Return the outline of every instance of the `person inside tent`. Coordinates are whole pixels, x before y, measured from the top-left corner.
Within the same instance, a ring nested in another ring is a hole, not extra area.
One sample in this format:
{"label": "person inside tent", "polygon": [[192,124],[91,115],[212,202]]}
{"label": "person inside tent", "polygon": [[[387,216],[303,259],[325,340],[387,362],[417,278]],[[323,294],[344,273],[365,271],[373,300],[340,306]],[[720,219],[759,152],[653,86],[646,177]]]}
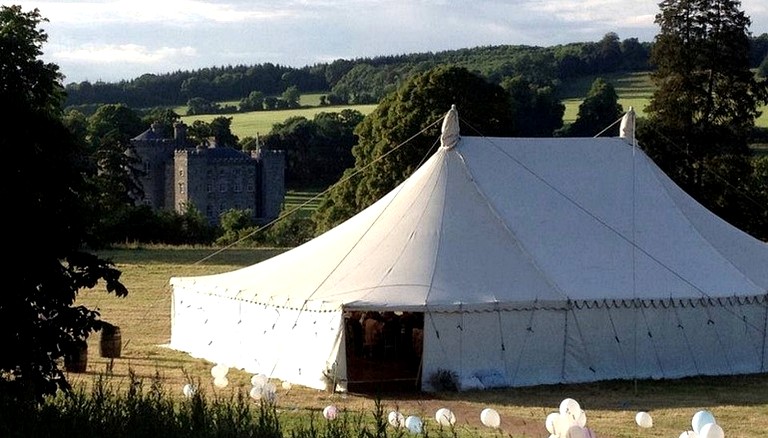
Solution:
{"label": "person inside tent", "polygon": [[345,322],[347,346],[348,351],[351,352],[354,357],[360,357],[363,353],[363,330],[361,321],[362,319],[362,314],[358,311],[354,311],[352,312],[348,312],[345,316]]}
{"label": "person inside tent", "polygon": [[367,312],[364,318],[363,324],[364,336],[364,342],[363,347],[364,353],[367,358],[375,358],[380,356],[381,333],[383,325],[377,312]]}

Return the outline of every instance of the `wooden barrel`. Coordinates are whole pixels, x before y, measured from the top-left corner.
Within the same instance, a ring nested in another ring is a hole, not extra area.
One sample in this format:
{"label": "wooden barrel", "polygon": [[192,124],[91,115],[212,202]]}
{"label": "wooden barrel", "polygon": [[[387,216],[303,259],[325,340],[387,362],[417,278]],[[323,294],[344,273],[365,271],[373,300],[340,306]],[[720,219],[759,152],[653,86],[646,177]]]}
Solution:
{"label": "wooden barrel", "polygon": [[76,373],[82,373],[86,372],[87,366],[88,347],[87,343],[83,342],[76,347],[71,351],[65,355],[65,367],[66,371]]}
{"label": "wooden barrel", "polygon": [[100,351],[101,357],[110,358],[117,358],[121,357],[121,351],[122,345],[121,332],[119,327],[107,323],[101,330]]}

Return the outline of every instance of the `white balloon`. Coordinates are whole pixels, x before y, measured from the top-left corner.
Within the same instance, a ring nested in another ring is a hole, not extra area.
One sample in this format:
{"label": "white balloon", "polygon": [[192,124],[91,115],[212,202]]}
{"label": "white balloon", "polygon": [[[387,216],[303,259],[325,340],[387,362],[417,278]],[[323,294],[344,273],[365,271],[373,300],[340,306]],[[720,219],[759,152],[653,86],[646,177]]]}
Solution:
{"label": "white balloon", "polygon": [[481,413],[480,417],[482,424],[487,427],[494,428],[498,428],[500,425],[500,418],[499,413],[495,410],[491,408],[485,408]]}
{"label": "white balloon", "polygon": [[653,422],[652,418],[649,413],[641,411],[636,414],[635,420],[638,425],[643,428],[650,428],[653,426]]}
{"label": "white balloon", "polygon": [[211,370],[211,374],[214,379],[226,377],[230,368],[225,365],[221,364],[216,364],[218,365],[213,366]]}
{"label": "white balloon", "polygon": [[715,419],[711,412],[704,410],[696,412],[692,418],[692,430],[698,435],[700,435],[700,430],[707,424],[712,423],[716,423]]}
{"label": "white balloon", "polygon": [[399,412],[395,411],[391,411],[388,416],[388,421],[391,426],[397,429],[405,426],[405,418],[403,414]]}
{"label": "white balloon", "polygon": [[548,415],[546,419],[545,424],[547,431],[551,434],[555,434],[555,425],[559,419],[560,415],[559,412],[553,412]]}
{"label": "white balloon", "polygon": [[724,438],[724,431],[721,426],[715,423],[706,423],[701,429],[698,434],[698,438]]}
{"label": "white balloon", "polygon": [[439,425],[447,427],[454,425],[456,420],[455,416],[451,410],[447,408],[441,408],[436,411],[435,418]]}
{"label": "white balloon", "polygon": [[215,377],[213,384],[218,388],[225,388],[228,384],[229,383],[227,377],[223,376],[219,377]]}
{"label": "white balloon", "polygon": [[686,432],[682,432],[678,438],[697,438],[696,433],[693,431],[684,431]]}
{"label": "white balloon", "polygon": [[251,384],[254,386],[264,386],[268,381],[268,379],[265,375],[261,374],[256,374],[252,376],[251,380]]}
{"label": "white balloon", "polygon": [[576,420],[576,423],[583,428],[586,427],[587,419],[586,413],[582,410],[581,411],[579,416]]}
{"label": "white balloon", "polygon": [[421,433],[422,429],[422,423],[421,419],[417,416],[408,416],[405,421],[405,425],[408,430],[412,433],[416,434]]}
{"label": "white balloon", "polygon": [[192,397],[196,391],[196,387],[193,385],[188,383],[183,386],[182,391],[183,395],[188,398]]}
{"label": "white balloon", "polygon": [[564,438],[566,437],[568,431],[572,426],[576,425],[574,420],[573,422],[569,415],[562,415],[562,414],[557,417],[555,423],[554,421],[554,426],[555,434]]}
{"label": "white balloon", "polygon": [[249,392],[250,397],[255,400],[260,400],[262,397],[262,387],[258,386],[253,386]]}
{"label": "white balloon", "polygon": [[285,381],[283,381],[282,384],[282,388],[286,390],[290,390],[292,387],[292,386],[291,382]]}
{"label": "white balloon", "polygon": [[578,402],[574,399],[570,398],[565,398],[567,399],[562,400],[559,407],[559,411],[561,415],[567,415],[574,419],[578,418],[581,408]]}
{"label": "white balloon", "polygon": [[329,405],[324,408],[323,413],[324,418],[328,420],[333,420],[336,418],[337,414],[337,408],[333,405]]}

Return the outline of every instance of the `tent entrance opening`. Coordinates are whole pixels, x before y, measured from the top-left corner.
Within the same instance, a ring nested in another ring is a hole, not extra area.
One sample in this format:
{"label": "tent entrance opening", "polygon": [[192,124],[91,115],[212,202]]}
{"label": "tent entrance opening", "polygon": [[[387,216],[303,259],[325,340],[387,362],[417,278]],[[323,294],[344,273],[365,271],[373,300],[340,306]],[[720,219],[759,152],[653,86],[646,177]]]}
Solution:
{"label": "tent entrance opening", "polygon": [[369,312],[346,312],[345,319],[346,353],[348,386],[349,392],[416,391],[420,389],[420,369],[422,354],[424,314],[420,312]]}

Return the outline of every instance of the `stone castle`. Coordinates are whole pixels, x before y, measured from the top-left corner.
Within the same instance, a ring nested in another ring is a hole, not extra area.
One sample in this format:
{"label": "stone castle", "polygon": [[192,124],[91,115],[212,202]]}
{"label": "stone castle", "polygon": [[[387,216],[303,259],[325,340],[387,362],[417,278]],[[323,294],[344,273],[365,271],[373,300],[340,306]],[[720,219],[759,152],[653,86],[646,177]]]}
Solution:
{"label": "stone castle", "polygon": [[134,151],[140,160],[144,176],[140,178],[145,194],[142,202],[156,210],[174,210],[181,213],[192,205],[205,216],[211,224],[218,224],[221,213],[231,209],[250,210],[256,223],[263,224],[279,217],[285,194],[285,156],[283,151],[261,150],[247,153],[229,147],[216,145],[212,139],[208,144],[195,145],[187,137],[185,124],[177,123],[174,127],[174,138],[164,138],[161,133],[160,126],[156,124],[130,141]]}

